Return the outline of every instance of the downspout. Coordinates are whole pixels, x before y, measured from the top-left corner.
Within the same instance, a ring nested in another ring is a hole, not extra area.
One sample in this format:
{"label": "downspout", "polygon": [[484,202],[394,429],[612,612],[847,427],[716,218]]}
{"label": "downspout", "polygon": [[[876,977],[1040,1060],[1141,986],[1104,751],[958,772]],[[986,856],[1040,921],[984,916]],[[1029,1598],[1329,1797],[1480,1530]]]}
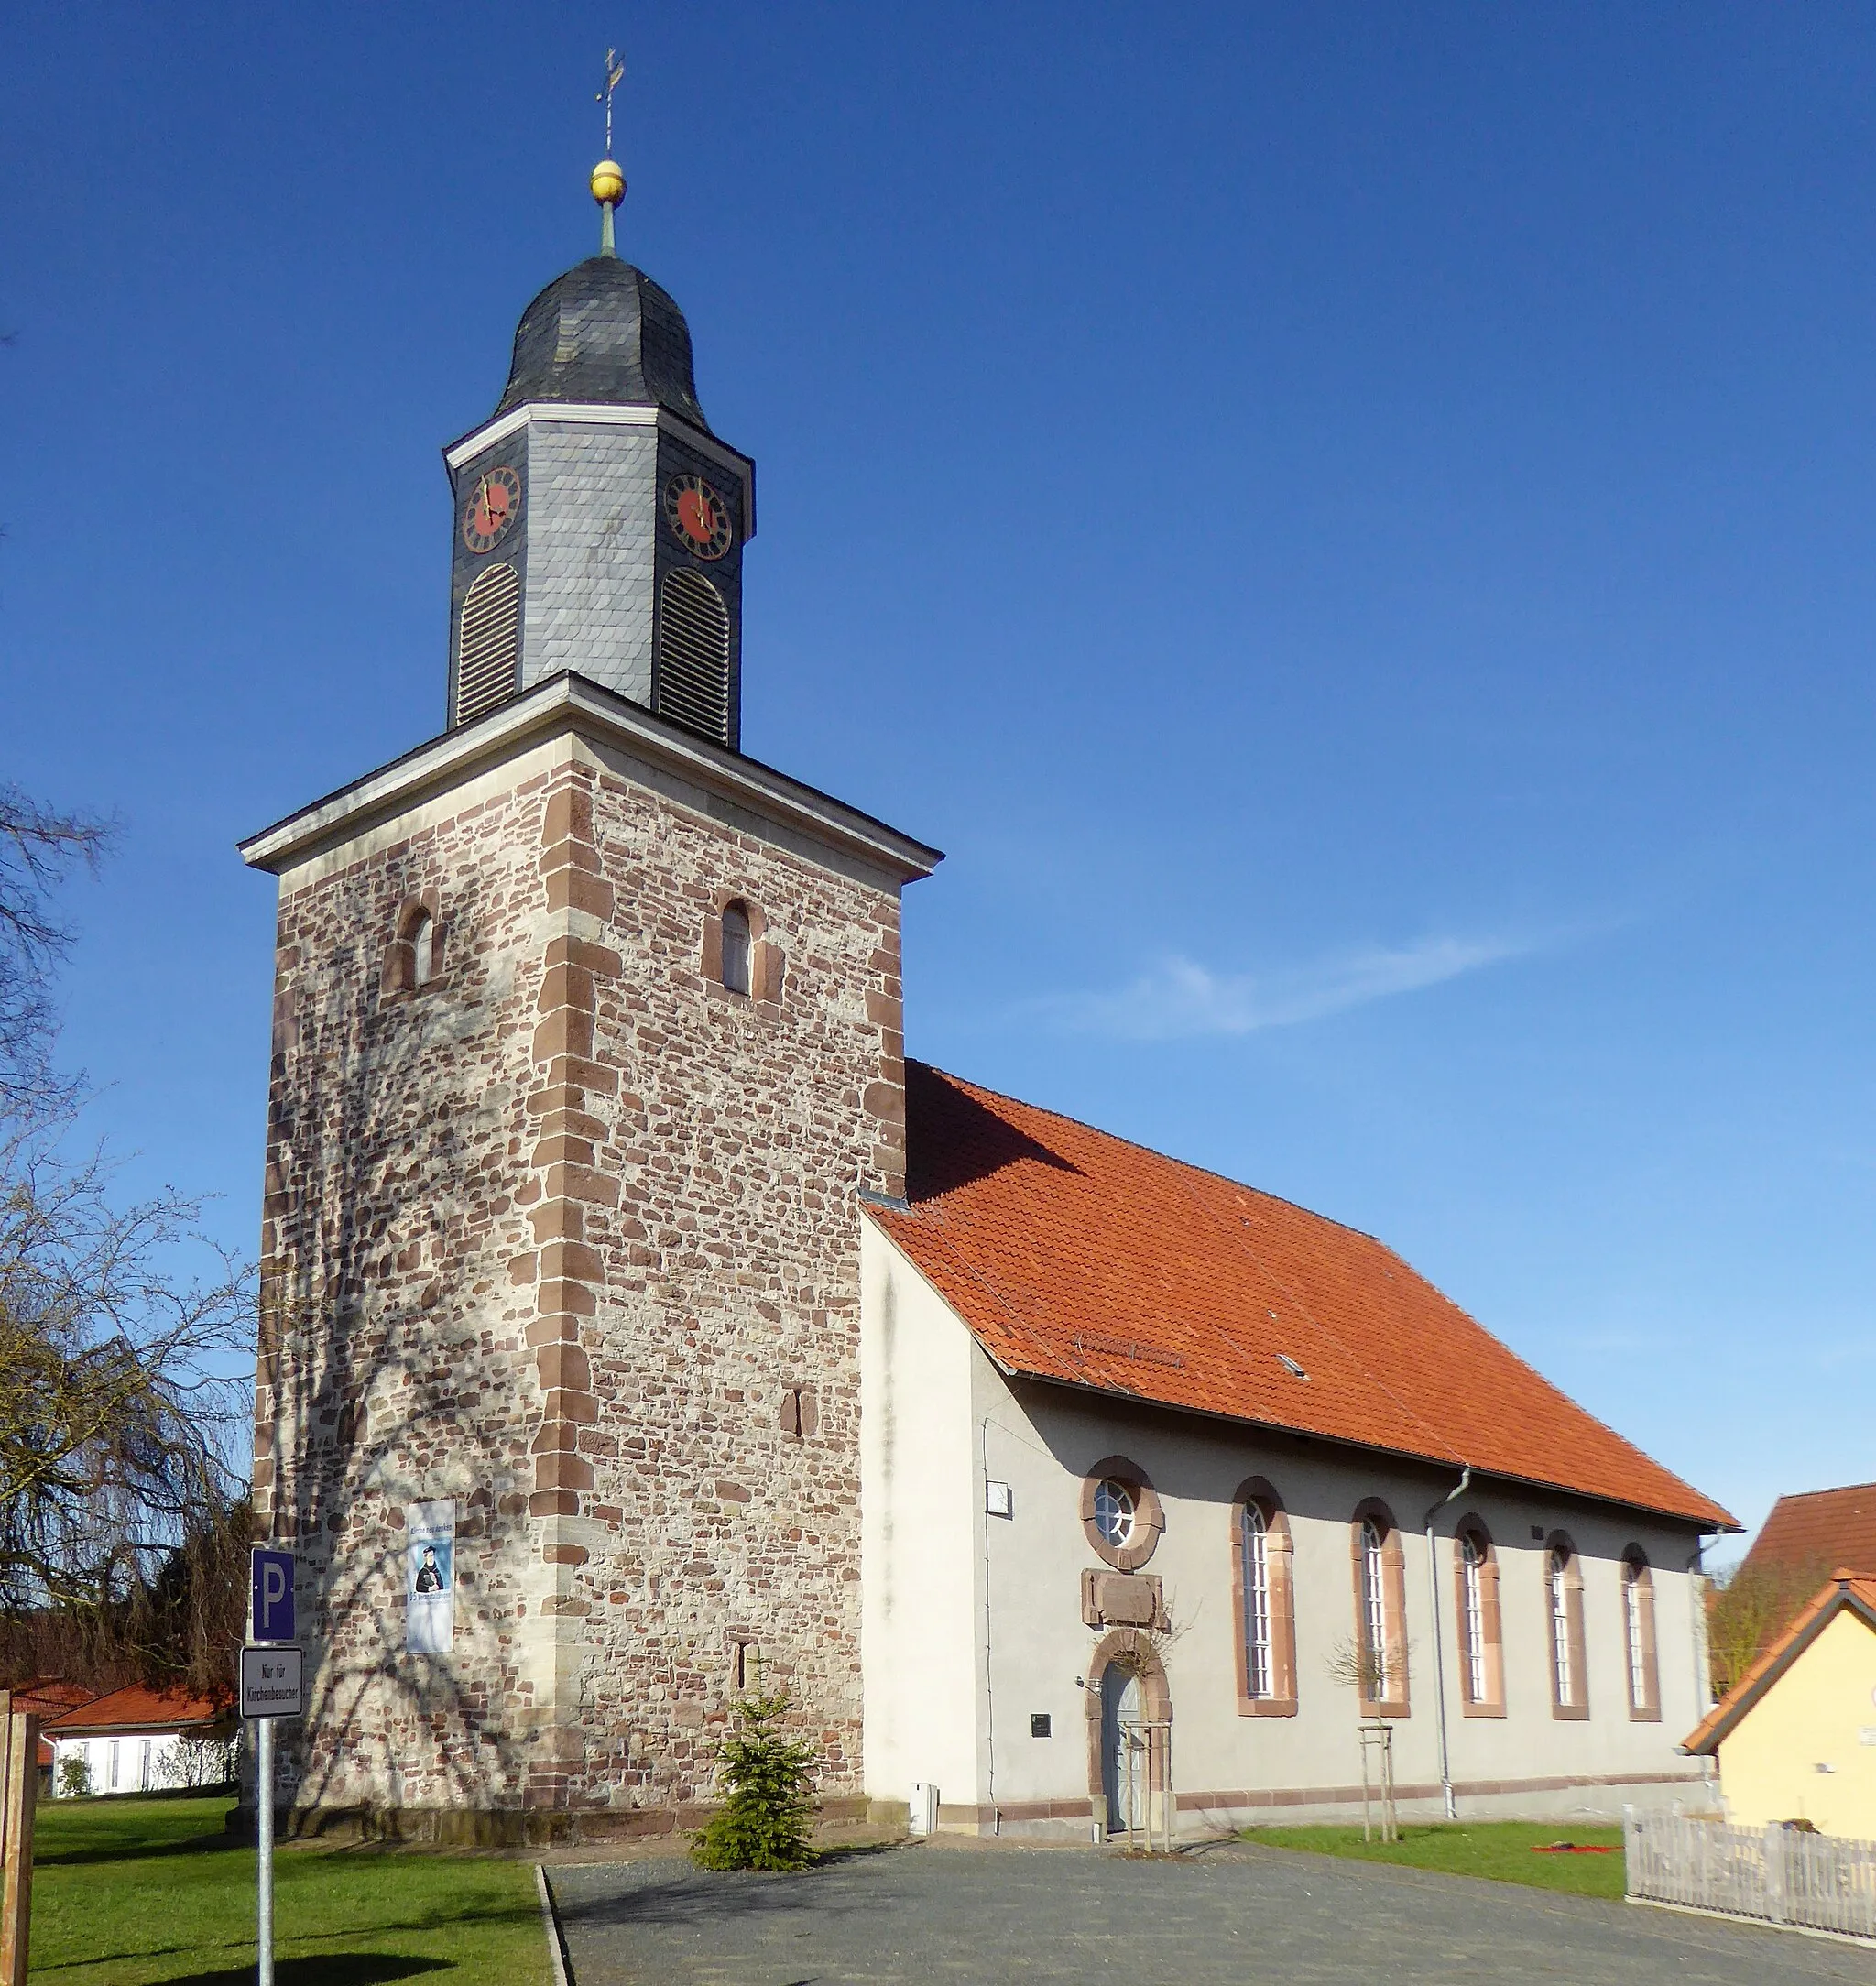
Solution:
{"label": "downspout", "polygon": [[1456,1803],[1450,1764],[1446,1698],[1445,1693],[1439,1578],[1436,1565],[1434,1524],[1439,1512],[1464,1494],[1471,1482],[1472,1467],[1466,1463],[1459,1481],[1447,1496],[1428,1509],[1424,1521],[1433,1630],[1438,1751],[1445,1816],[1449,1822],[1457,1819]]}

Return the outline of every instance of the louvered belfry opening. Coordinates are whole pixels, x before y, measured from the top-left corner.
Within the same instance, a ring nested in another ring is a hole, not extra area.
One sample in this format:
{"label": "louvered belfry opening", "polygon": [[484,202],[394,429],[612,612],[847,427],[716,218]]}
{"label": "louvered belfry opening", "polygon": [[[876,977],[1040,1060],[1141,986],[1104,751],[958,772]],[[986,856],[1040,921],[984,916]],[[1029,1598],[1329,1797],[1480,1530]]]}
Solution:
{"label": "louvered belfry opening", "polygon": [[720,743],[730,743],[730,618],[723,598],[709,580],[688,567],[672,567],[665,573],[660,589],[657,696],[658,712]]}
{"label": "louvered belfry opening", "polygon": [[514,566],[501,562],[483,572],[469,589],[462,606],[457,673],[455,722],[459,725],[473,721],[505,702],[516,691],[520,634],[520,583]]}

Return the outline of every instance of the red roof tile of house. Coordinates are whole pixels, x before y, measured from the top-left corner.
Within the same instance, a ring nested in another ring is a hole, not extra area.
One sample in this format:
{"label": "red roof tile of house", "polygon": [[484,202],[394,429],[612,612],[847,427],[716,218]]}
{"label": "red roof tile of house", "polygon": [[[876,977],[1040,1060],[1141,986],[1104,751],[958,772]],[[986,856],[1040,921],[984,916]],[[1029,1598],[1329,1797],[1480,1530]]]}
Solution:
{"label": "red roof tile of house", "polygon": [[1682,1748],[1691,1754],[1711,1754],[1838,1612],[1847,1608],[1858,1613],[1871,1629],[1876,1631],[1876,1578],[1861,1577],[1847,1569],[1838,1569],[1685,1740]]}
{"label": "red roof tile of house", "polygon": [[94,1699],[100,1693],[90,1686],[56,1678],[37,1678],[12,1686],[10,1694],[12,1710],[50,1719]]}
{"label": "red roof tile of house", "polygon": [[1704,1529],[1738,1529],[1730,1515],[1569,1400],[1378,1240],[1292,1204],[910,1061],[907,1064],[909,1207],[867,1210],[1007,1370],[1361,1445],[1685,1518]]}
{"label": "red roof tile of house", "polygon": [[1827,1566],[1849,1566],[1876,1575],[1876,1484],[1862,1484],[1780,1497],[1742,1564],[1757,1567],[1814,1568],[1814,1574]]}
{"label": "red roof tile of house", "polygon": [[47,1730],[60,1737],[113,1731],[166,1731],[216,1723],[231,1714],[232,1698],[208,1699],[179,1688],[156,1689],[130,1685],[75,1708],[47,1725]]}
{"label": "red roof tile of house", "polygon": [[[98,1693],[88,1686],[58,1679],[37,1678],[13,1686],[10,1692],[10,1707],[13,1712],[38,1716],[43,1726],[70,1709],[93,1699]],[[49,1740],[41,1734],[38,1741],[37,1759],[41,1768],[49,1768],[54,1762],[54,1751]]]}

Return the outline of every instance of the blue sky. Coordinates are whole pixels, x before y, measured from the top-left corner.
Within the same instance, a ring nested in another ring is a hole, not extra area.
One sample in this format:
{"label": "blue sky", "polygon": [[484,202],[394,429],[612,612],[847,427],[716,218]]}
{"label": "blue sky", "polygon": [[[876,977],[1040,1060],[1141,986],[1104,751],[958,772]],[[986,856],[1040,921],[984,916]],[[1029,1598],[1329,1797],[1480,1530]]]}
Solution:
{"label": "blue sky", "polygon": [[441,727],[450,515],[439,449],[493,409],[522,306],[593,243],[598,56],[624,43],[622,243],[686,308],[711,423],[758,461],[761,531],[747,566],[746,748],[949,850],[907,909],[911,1052],[1374,1230],[1595,1411],[1754,1522],[1780,1490],[1867,1479],[1876,1262],[1871,890],[1876,888],[1876,15],[1857,6],[716,6],[99,7],[16,7],[0,85],[0,776],[124,823],[104,879],[75,889],[67,1051],[104,1089],[94,1113],[127,1174],[214,1193],[213,1228],[243,1248],[256,1235],[272,903],[233,842]]}

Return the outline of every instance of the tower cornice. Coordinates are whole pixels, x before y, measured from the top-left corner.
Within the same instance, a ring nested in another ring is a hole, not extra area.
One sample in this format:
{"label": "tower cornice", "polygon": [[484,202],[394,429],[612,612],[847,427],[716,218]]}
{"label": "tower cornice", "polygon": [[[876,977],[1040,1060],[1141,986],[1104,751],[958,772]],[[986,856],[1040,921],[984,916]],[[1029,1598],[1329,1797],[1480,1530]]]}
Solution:
{"label": "tower cornice", "polygon": [[444,463],[452,472],[532,423],[655,429],[677,439],[742,482],[745,500],[745,540],[756,535],[754,460],[666,409],[652,406],[531,401],[480,426],[442,449]]}
{"label": "tower cornice", "polygon": [[246,865],[281,875],[556,736],[573,733],[602,747],[610,747],[683,783],[872,868],[901,884],[930,875],[943,854],[878,820],[738,752],[714,744],[574,673],[552,676],[483,717],[438,737],[237,844]]}

